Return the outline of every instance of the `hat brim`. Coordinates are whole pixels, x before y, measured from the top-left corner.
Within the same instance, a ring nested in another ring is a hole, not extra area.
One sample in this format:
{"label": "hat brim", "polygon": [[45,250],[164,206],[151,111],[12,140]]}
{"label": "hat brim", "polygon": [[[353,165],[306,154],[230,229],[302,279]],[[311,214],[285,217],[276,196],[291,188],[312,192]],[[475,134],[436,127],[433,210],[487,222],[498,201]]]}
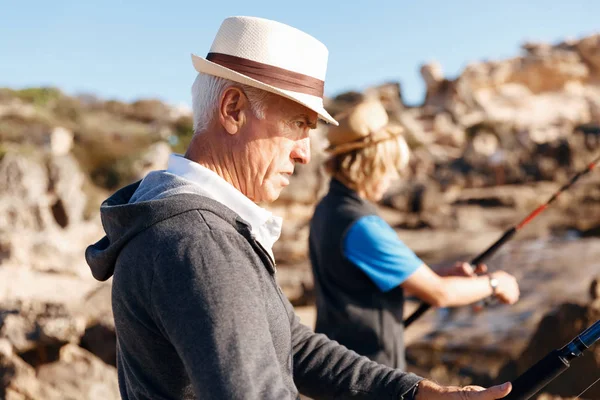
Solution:
{"label": "hat brim", "polygon": [[193,54],[192,55],[192,60],[194,68],[198,72],[207,74],[227,79],[236,82],[254,87],[282,96],[302,105],[317,113],[320,118],[329,123],[337,126],[338,122],[324,109],[322,99],[318,97],[302,93],[281,89],[271,85],[267,84],[225,67]]}
{"label": "hat brim", "polygon": [[404,128],[399,125],[389,124],[376,133],[353,141],[329,146],[324,151],[333,156],[372,146],[384,141],[393,139],[399,136],[404,132]]}

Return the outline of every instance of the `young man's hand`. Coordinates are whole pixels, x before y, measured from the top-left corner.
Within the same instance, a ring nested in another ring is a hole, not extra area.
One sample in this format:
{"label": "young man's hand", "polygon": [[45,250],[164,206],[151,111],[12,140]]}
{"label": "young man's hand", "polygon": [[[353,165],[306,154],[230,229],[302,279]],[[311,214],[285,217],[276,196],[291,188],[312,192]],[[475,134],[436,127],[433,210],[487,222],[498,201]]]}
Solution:
{"label": "young man's hand", "polygon": [[512,275],[504,271],[496,271],[491,274],[491,277],[496,278],[498,282],[498,285],[496,291],[496,297],[501,302],[505,304],[513,304],[517,302],[520,296],[520,292],[518,284],[516,278]]}
{"label": "young man's hand", "polygon": [[454,265],[444,268],[435,271],[439,276],[455,276],[470,277],[483,274],[487,272],[487,267],[485,264],[481,264],[474,268],[472,265],[466,262],[456,262]]}

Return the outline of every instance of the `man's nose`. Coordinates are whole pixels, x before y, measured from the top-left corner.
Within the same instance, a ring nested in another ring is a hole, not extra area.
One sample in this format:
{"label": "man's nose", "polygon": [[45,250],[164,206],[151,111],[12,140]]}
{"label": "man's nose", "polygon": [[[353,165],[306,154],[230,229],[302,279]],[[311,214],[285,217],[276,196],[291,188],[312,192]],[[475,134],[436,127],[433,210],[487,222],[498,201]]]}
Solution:
{"label": "man's nose", "polygon": [[297,163],[306,164],[310,162],[311,155],[310,146],[310,138],[305,138],[297,142],[291,155],[292,159]]}

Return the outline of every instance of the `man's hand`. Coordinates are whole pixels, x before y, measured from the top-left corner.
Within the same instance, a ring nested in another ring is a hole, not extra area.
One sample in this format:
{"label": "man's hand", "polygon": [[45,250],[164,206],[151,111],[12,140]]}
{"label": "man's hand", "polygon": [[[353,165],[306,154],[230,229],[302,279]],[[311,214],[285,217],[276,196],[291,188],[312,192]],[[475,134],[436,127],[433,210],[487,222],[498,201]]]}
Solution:
{"label": "man's hand", "polygon": [[431,381],[424,380],[419,383],[417,394],[415,400],[494,400],[503,398],[510,393],[512,386],[509,382],[496,386],[491,387],[487,389],[479,386],[467,386],[463,387],[451,386],[441,386]]}
{"label": "man's hand", "polygon": [[496,291],[496,298],[501,302],[505,304],[512,304],[516,303],[519,298],[520,294],[519,286],[515,277],[503,271],[496,271],[490,275],[498,280],[498,285]]}
{"label": "man's hand", "polygon": [[484,264],[480,264],[475,268],[470,264],[466,262],[456,262],[455,264],[449,267],[443,268],[435,271],[437,274],[444,277],[449,276],[455,276],[470,277],[483,274],[487,272],[487,266]]}

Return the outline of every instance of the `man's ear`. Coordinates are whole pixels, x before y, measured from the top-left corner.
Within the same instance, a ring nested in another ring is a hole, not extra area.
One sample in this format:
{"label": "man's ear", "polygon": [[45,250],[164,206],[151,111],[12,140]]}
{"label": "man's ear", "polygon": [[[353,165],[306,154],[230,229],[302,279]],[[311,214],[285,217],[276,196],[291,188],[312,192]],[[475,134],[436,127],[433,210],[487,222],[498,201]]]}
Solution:
{"label": "man's ear", "polygon": [[232,135],[237,134],[246,121],[246,114],[249,104],[248,99],[242,90],[238,87],[233,86],[226,89],[221,95],[219,105],[219,121],[228,133]]}

